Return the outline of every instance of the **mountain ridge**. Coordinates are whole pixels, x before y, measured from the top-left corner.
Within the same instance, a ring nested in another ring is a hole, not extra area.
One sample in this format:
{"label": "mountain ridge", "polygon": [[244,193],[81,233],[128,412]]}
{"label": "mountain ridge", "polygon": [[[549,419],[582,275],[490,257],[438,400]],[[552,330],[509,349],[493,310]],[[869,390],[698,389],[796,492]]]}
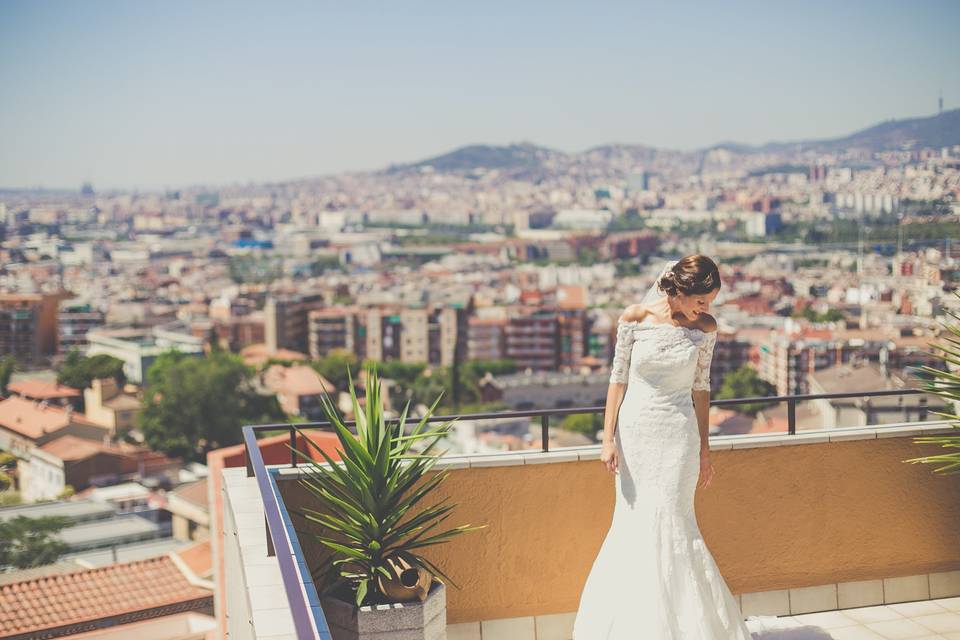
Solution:
{"label": "mountain ridge", "polygon": [[654,156],[658,154],[688,154],[701,155],[716,150],[725,150],[744,155],[793,151],[813,151],[828,152],[846,148],[859,148],[874,152],[900,149],[935,148],[960,144],[960,108],[929,116],[887,120],[843,136],[832,138],[790,141],[771,141],[758,146],[729,141],[687,152],[641,144],[613,143],[594,146],[579,152],[566,152],[525,141],[502,145],[472,144],[456,148],[448,152],[412,163],[390,165],[387,172],[430,169],[440,172],[468,172],[482,170],[534,171],[544,166],[544,161],[587,157],[598,154],[608,157],[622,152],[642,156]]}

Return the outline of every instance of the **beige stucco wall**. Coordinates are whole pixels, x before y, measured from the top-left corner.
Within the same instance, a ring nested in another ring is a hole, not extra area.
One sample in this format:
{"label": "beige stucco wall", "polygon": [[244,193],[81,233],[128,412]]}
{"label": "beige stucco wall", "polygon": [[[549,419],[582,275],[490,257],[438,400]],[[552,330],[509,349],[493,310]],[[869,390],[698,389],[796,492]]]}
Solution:
{"label": "beige stucco wall", "polygon": [[[697,493],[696,508],[702,533],[733,593],[749,592],[960,569],[960,545],[956,544],[960,521],[960,477],[933,477],[930,466],[904,464],[903,459],[941,451],[934,445],[916,446],[908,436],[714,451],[715,485]],[[462,536],[427,553],[463,588],[447,590],[448,623],[576,611],[583,583],[610,523],[615,489],[612,477],[597,460],[582,461],[456,469],[436,493],[459,505],[448,524],[488,524],[487,529]],[[296,481],[285,481],[281,489],[288,509],[304,505],[306,494]],[[310,564],[322,562],[322,550],[306,536],[299,536]]]}

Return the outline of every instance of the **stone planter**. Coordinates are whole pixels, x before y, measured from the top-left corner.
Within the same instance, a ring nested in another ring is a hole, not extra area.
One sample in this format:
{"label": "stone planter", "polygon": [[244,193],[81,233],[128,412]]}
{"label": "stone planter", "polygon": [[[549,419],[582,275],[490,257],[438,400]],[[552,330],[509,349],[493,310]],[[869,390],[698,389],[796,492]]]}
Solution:
{"label": "stone planter", "polygon": [[446,640],[445,584],[434,580],[425,601],[365,606],[357,609],[354,603],[345,601],[329,594],[321,595],[321,605],[333,640]]}

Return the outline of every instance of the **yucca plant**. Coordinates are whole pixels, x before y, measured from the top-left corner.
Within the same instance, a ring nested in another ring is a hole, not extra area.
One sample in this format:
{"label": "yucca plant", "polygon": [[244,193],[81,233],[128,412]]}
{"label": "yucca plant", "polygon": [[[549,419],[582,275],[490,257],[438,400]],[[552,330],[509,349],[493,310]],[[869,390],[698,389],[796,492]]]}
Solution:
{"label": "yucca plant", "polygon": [[[944,398],[947,405],[953,407],[953,413],[933,412],[950,420],[960,420],[956,412],[960,406],[960,375],[955,371],[960,371],[960,316],[946,309],[946,313],[959,322],[955,324],[942,323],[949,333],[944,336],[947,344],[928,343],[934,348],[943,353],[927,352],[944,361],[947,371],[924,366],[918,369],[931,375],[931,379],[919,378],[923,382],[924,390]],[[960,473],[960,435],[942,435],[940,436],[923,436],[914,438],[915,444],[939,444],[945,449],[954,449],[952,452],[909,459],[905,462],[928,464],[941,464],[934,471],[943,475],[952,475]],[[960,428],[960,422],[956,422],[951,425],[955,430]],[[955,291],[954,295],[960,298],[960,293]]]}
{"label": "yucca plant", "polygon": [[[367,366],[364,404],[362,408],[348,370],[349,389],[356,423],[356,436],[350,431],[328,394],[322,396],[324,412],[339,440],[341,463],[336,462],[307,437],[302,438],[325,460],[325,465],[298,451],[305,463],[302,483],[316,499],[321,508],[306,508],[299,512],[302,517],[323,527],[320,533],[304,532],[331,550],[333,560],[318,575],[319,583],[333,589],[346,586],[352,591],[356,606],[388,603],[380,587],[380,579],[398,580],[401,562],[457,586],[441,569],[420,554],[423,548],[445,543],[457,535],[483,527],[464,525],[441,531],[436,530],[451,514],[456,505],[441,501],[415,513],[415,507],[447,478],[448,470],[442,470],[420,484],[445,451],[435,452],[436,443],[447,434],[454,420],[433,427],[427,422],[439,402],[440,396],[407,435],[406,430],[409,401],[397,420],[386,420],[381,402],[380,382],[375,366]],[[416,453],[414,443],[426,444]]]}

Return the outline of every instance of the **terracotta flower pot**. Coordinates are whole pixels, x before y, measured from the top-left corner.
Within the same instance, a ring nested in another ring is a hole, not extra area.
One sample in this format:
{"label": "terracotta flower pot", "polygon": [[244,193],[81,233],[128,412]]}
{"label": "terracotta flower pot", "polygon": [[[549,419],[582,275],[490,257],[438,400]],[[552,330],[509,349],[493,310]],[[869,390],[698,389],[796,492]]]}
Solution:
{"label": "terracotta flower pot", "polygon": [[397,561],[388,561],[398,574],[400,578],[378,578],[378,584],[381,591],[391,602],[411,602],[417,600],[422,602],[426,599],[430,586],[432,578],[431,574],[422,568],[413,566],[399,558]]}

